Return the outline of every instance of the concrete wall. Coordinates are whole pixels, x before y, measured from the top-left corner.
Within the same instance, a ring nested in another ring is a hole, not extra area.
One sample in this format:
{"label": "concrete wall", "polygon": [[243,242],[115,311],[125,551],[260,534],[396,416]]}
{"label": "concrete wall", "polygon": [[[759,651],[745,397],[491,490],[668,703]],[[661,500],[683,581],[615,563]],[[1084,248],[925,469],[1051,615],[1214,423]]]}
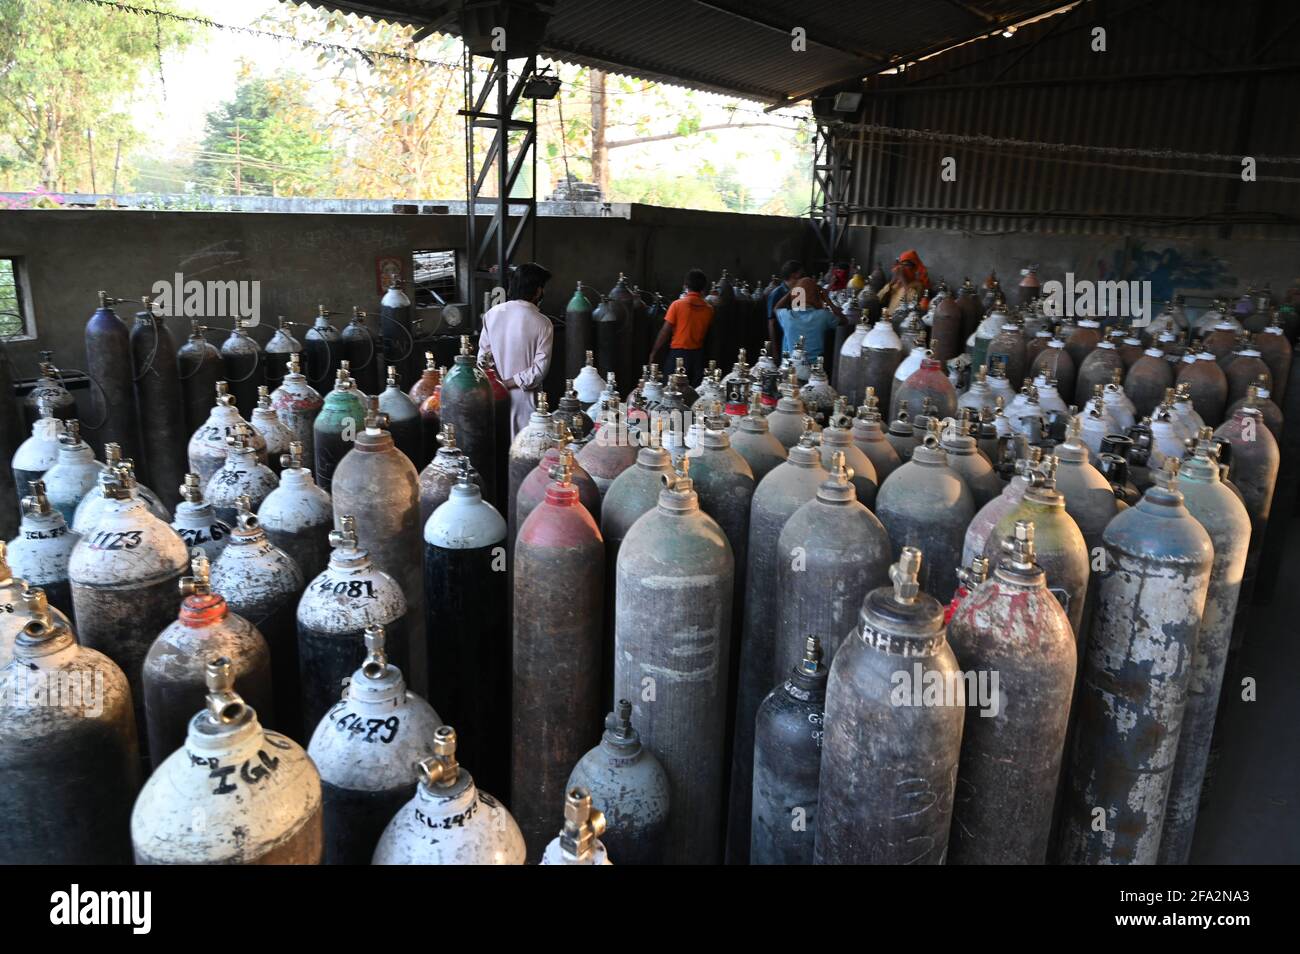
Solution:
{"label": "concrete wall", "polygon": [[[49,347],[62,367],[85,367],[81,331],[101,288],[118,297],[139,298],[157,282],[182,272],[187,280],[260,280],[263,324],[280,314],[309,325],[319,302],[347,314],[353,305],[378,313],[377,259],[398,256],[408,270],[412,249],[464,247],[464,217],[457,215],[429,215],[97,210],[22,210],[0,212],[0,256],[22,256],[36,322],[37,340],[10,342],[9,351],[19,377],[34,376],[38,351]],[[536,259],[555,273],[542,309],[561,315],[578,279],[603,291],[612,286],[621,270],[640,285],[675,297],[686,269],[697,265],[714,277],[723,269],[763,284],[783,259],[808,255],[812,234],[803,220],[631,206],[625,216],[542,218],[537,224]],[[178,339],[188,332],[188,320],[173,318],[169,326]],[[526,236],[518,260],[532,258],[532,246]],[[122,305],[118,312],[126,319],[138,306]],[[209,339],[219,345],[225,336],[214,331]],[[229,326],[232,322],[212,319],[211,324]]]}

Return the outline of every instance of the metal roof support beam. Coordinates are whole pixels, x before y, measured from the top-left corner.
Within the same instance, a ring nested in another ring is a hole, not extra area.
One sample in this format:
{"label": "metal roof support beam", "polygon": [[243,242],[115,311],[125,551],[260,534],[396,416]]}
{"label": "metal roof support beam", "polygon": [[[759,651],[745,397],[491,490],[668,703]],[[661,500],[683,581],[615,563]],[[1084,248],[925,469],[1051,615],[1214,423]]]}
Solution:
{"label": "metal roof support beam", "polygon": [[[791,29],[797,24],[782,24],[738,8],[736,5],[715,0],[692,0],[696,4],[745,22],[789,37]],[[890,59],[882,54],[854,49],[832,41],[824,37],[815,36],[809,33],[806,37],[808,43],[879,65],[886,64]]]}

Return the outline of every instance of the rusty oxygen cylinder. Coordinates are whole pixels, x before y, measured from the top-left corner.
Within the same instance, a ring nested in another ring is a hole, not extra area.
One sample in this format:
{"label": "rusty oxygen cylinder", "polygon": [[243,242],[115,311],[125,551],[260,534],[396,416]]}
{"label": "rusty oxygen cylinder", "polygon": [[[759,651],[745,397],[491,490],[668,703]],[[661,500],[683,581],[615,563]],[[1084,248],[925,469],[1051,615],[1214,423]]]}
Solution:
{"label": "rusty oxygen cylinder", "polygon": [[505,497],[508,487],[508,474],[506,467],[513,434],[513,425],[510,393],[499,377],[493,357],[489,352],[482,356],[481,366],[491,388],[494,402],[493,418],[495,431],[494,444],[497,466],[496,481],[497,485],[494,492],[494,499],[499,507],[505,507]]}
{"label": "rusty oxygen cylinder", "polygon": [[301,747],[286,736],[263,728],[255,711],[234,690],[233,666],[228,658],[221,657],[206,663],[206,707],[191,719],[183,748],[171,754],[146,782],[131,814],[131,836],[136,864],[320,864],[323,851],[321,779],[314,764]]}
{"label": "rusty oxygen cylinder", "polygon": [[100,290],[98,307],[87,323],[85,331],[86,355],[86,371],[92,382],[90,390],[90,418],[97,423],[92,426],[83,424],[94,447],[101,449],[105,443],[115,442],[123,448],[124,456],[134,460],[142,459],[138,412],[136,404],[130,334],[125,324],[110,306],[120,302]]}
{"label": "rusty oxygen cylinder", "polygon": [[22,520],[18,536],[8,543],[8,561],[11,572],[29,586],[43,588],[51,605],[66,614],[73,612],[68,572],[69,558],[80,536],[68,528],[61,514],[50,506],[43,480],[34,480],[29,483],[30,494],[22,500]]}
{"label": "rusty oxygen cylinder", "polygon": [[191,551],[191,575],[181,579],[179,589],[183,597],[178,618],[168,625],[152,643],[143,663],[142,678],[150,762],[157,767],[172,753],[184,745],[189,722],[206,695],[206,671],[209,660],[224,656],[232,661],[232,676],[239,680],[248,701],[272,721],[272,678],[270,649],[263,635],[243,617],[231,612],[224,598],[211,587],[209,562],[199,549]]}
{"label": "rusty oxygen cylinder", "polygon": [[337,373],[344,358],[339,334],[330,321],[331,312],[323,305],[318,305],[313,325],[304,335],[303,359],[305,375],[309,384],[319,390],[329,386],[337,380]]}
{"label": "rusty oxygen cylinder", "polygon": [[[520,486],[516,501],[516,519],[520,529],[531,512],[544,500],[551,478],[551,472],[558,465],[562,451],[567,448],[577,453],[572,443],[572,433],[566,423],[557,416],[553,416],[549,426],[549,446],[536,467],[529,473]],[[601,518],[601,494],[594,481],[577,460],[576,455],[572,465],[571,481],[578,490],[580,501],[597,523]]]}
{"label": "rusty oxygen cylinder", "polygon": [[959,565],[966,529],[976,514],[972,494],[963,478],[948,465],[947,456],[938,439],[942,423],[932,419],[928,434],[912,453],[911,460],[894,471],[881,487],[877,497],[875,512],[889,535],[895,556],[906,547],[921,549],[930,567],[919,566],[922,590],[946,601],[956,588],[955,570]]}
{"label": "rusty oxygen cylinder", "polygon": [[1250,538],[1250,516],[1238,495],[1220,480],[1217,444],[1208,426],[1190,443],[1189,455],[1181,464],[1177,480],[1186,508],[1210,536],[1214,553],[1204,610],[1190,665],[1186,703],[1171,780],[1157,859],[1158,864],[1188,864],[1216,716]]}
{"label": "rusty oxygen cylinder", "polygon": [[378,396],[378,410],[389,418],[387,429],[391,435],[398,450],[407,456],[417,470],[429,462],[422,459],[422,424],[418,409],[406,393],[400,387],[400,379],[396,368],[388,367],[385,388]]}
{"label": "rusty oxygen cylinder", "polygon": [[304,587],[301,571],[288,555],[270,542],[250,508],[248,498],[240,498],[228,544],[211,568],[211,587],[224,596],[230,610],[247,620],[263,634],[270,648],[274,713],[266,713],[267,720],[288,735],[303,738],[295,620],[295,607]]}
{"label": "rusty oxygen cylinder", "polygon": [[607,824],[604,814],[594,808],[591,794],[585,787],[575,786],[568,789],[565,794],[564,824],[559,834],[546,845],[540,865],[579,865],[602,866],[611,864],[605,846],[599,838],[606,832]]}
{"label": "rusty oxygen cylinder", "polygon": [[208,328],[191,319],[191,333],[187,340],[177,351],[178,375],[182,388],[184,413],[187,432],[192,433],[204,423],[211,407],[212,395],[218,381],[224,377],[220,352],[203,335]]}
{"label": "rusty oxygen cylinder", "polygon": [[670,805],[670,789],[668,776],[656,757],[642,745],[639,733],[631,724],[632,704],[622,698],[605,720],[605,729],[600,743],[580,759],[568,779],[568,790],[580,787],[588,791],[593,801],[602,805],[609,824],[605,841],[623,865],[662,864],[664,856]]}
{"label": "rusty oxygen cylinder", "polygon": [[12,459],[12,475],[20,506],[31,481],[41,480],[46,472],[58,462],[63,421],[53,416],[52,407],[48,401],[42,401],[38,409],[40,415],[32,427],[31,435],[15,449]]}
{"label": "rusty oxygen cylinder", "polygon": [[754,759],[753,801],[750,864],[813,864],[825,699],[828,670],[823,663],[819,637],[808,635],[798,663],[760,705],[756,719]]}
{"label": "rusty oxygen cylinder", "polygon": [[434,730],[431,756],[416,763],[416,794],[392,817],[380,838],[371,861],[376,865],[524,865],[526,845],[516,821],[495,797],[477,788],[472,777],[456,760],[457,739],[455,730],[445,725]]}
{"label": "rusty oxygen cylinder", "polygon": [[460,351],[454,364],[442,379],[439,415],[441,422],[455,425],[458,442],[480,476],[485,500],[495,505],[497,456],[494,419],[495,403],[491,385],[485,373],[476,365],[469,335],[461,335]]}
{"label": "rusty oxygen cylinder", "polygon": [[173,621],[180,601],[179,582],[190,566],[188,549],[173,529],[151,513],[143,501],[133,493],[134,478],[121,471],[107,487],[111,495],[93,532],[79,539],[70,557],[68,570],[80,644],[103,652],[121,668],[132,686],[138,731],[145,731],[141,666],[153,638]]}
{"label": "rusty oxygen cylinder", "polygon": [[324,811],[325,864],[369,864],[380,838],[392,817],[417,793],[410,767],[427,751],[428,740],[443,722],[426,700],[408,690],[400,668],[389,661],[385,651],[385,631],[381,625],[369,625],[364,632],[365,658],[335,703],[316,725],[307,752],[321,774]]}
{"label": "rusty oxygen cylinder", "polygon": [[81,439],[78,420],[71,419],[64,422],[63,431],[59,439],[59,453],[57,461],[45,472],[43,479],[46,485],[48,498],[69,525],[74,519],[79,504],[96,486],[99,474],[106,468],[95,459],[93,450]]}
{"label": "rusty oxygen cylinder", "polygon": [[341,529],[342,514],[355,516],[359,545],[368,552],[375,565],[397,581],[407,599],[406,631],[409,660],[398,657],[414,691],[427,693],[426,681],[427,663],[423,616],[422,569],[422,530],[419,520],[419,479],[411,460],[399,451],[387,429],[387,417],[377,411],[377,398],[371,398],[364,430],[357,433],[350,452],[340,462],[333,477],[332,497],[336,528]]}
{"label": "rusty oxygen cylinder", "polygon": [[339,335],[339,344],[342,359],[348,361],[353,376],[361,392],[368,395],[378,394],[382,390],[384,377],[381,359],[381,349],[376,346],[375,338],[367,324],[368,314],[354,305],[351,319]]}
{"label": "rusty oxygen cylinder", "polygon": [[191,551],[194,547],[201,548],[210,562],[215,561],[227,544],[230,531],[230,525],[219,519],[211,505],[203,497],[198,474],[188,473],[181,487],[181,500],[177,505],[171,525]]}
{"label": "rusty oxygen cylinder", "polygon": [[549,446],[548,430],[551,419],[545,392],[540,390],[537,399],[537,405],[530,415],[529,423],[515,437],[508,451],[508,481],[507,485],[508,503],[506,514],[508,526],[508,537],[511,548],[518,531],[517,510],[517,499],[521,484],[537,466]]}
{"label": "rusty oxygen cylinder", "polygon": [[608,402],[603,402],[596,429],[593,435],[575,457],[591,477],[603,498],[609,487],[620,473],[635,464],[638,447],[618,410],[609,406]]}
{"label": "rusty oxygen cylinder", "polygon": [[777,585],[779,536],[788,519],[800,506],[813,499],[827,476],[811,430],[806,430],[799,443],[790,449],[788,459],[769,473],[756,488],[751,504],[750,533],[747,548],[745,611],[735,715],[727,835],[727,863],[743,865],[748,857],[752,790],[753,727],[757,709],[771,688],[776,657]]}
{"label": "rusty oxygen cylinder", "polygon": [[322,490],[332,492],[333,473],[350,449],[357,432],[364,425],[367,412],[366,398],[359,394],[345,367],[340,367],[337,373],[335,387],[327,394],[313,424],[314,468],[316,479]]}
{"label": "rusty oxygen cylinder", "polygon": [[230,525],[235,523],[238,501],[248,497],[248,509],[255,511],[278,484],[275,474],[269,467],[259,461],[252,426],[242,421],[232,427],[232,433],[226,438],[227,452],[226,459],[208,482],[205,493],[218,518]]}
{"label": "rusty oxygen cylinder", "polygon": [[1061,864],[1148,864],[1156,862],[1213,558],[1212,539],[1185,507],[1178,486],[1178,459],[1168,458],[1161,478],[1135,506],[1116,514],[1103,535],[1106,552],[1076,710],[1079,714],[1072,746],[1058,852]]}
{"label": "rusty oxygen cylinder", "polygon": [[287,369],[281,384],[271,394],[272,407],[281,422],[302,446],[302,458],[309,462],[314,462],[314,447],[313,424],[324,402],[321,396],[307,381],[301,370],[301,356],[296,352],[289,356]]}
{"label": "rusty oxygen cylinder", "polygon": [[330,549],[328,535],[334,521],[330,495],[316,486],[310,468],[304,464],[304,450],[301,443],[293,440],[288,446],[288,452],[280,457],[281,468],[280,483],[265,497],[257,511],[258,520],[270,541],[291,556],[306,580],[312,579],[324,569],[329,560]]}
{"label": "rusty oxygen cylinder", "polygon": [[385,627],[386,654],[400,667],[410,659],[406,624],[407,602],[398,584],[390,575],[376,568],[365,549],[358,547],[355,519],[348,514],[341,519],[341,529],[326,534],[333,551],[327,567],[309,581],[297,606],[297,664],[301,690],[293,705],[302,712],[304,726],[311,729],[338,700],[340,688],[365,659],[364,632],[370,624]]}
{"label": "rusty oxygen cylinder", "polygon": [[644,745],[658,757],[669,777],[673,796],[664,861],[669,864],[708,864],[722,861],[725,763],[731,605],[736,565],[723,528],[702,510],[689,475],[691,458],[683,458],[680,474],[666,474],[657,505],[630,528],[618,553],[614,684],[616,697],[631,700]]}
{"label": "rusty oxygen cylinder", "polygon": [[278,479],[282,468],[282,457],[289,449],[289,445],[296,437],[282,422],[272,407],[270,396],[266,387],[262,386],[258,390],[258,402],[252,413],[250,424],[252,428],[265,441],[265,452],[258,457],[271,469]]}
{"label": "rusty oxygen cylinder", "polygon": [[974,674],[983,699],[968,698],[949,846],[948,864],[1045,864],[1076,673],[1076,648],[1073,632],[1062,607],[1047,588],[1046,574],[1035,561],[1033,522],[1020,519],[1004,542],[997,568],[962,600],[948,623],[948,639],[962,672]]}
{"label": "rusty oxygen cylinder", "polygon": [[186,471],[185,444],[191,431],[186,422],[184,402],[174,341],[164,319],[154,314],[149,296],[141,296],[143,309],[138,313],[130,333],[130,342],[134,365],[135,391],[140,418],[141,446],[141,467],[149,484],[162,488],[161,499],[170,510],[179,501],[177,490]]}
{"label": "rusty oxygen cylinder", "polygon": [[257,403],[258,389],[267,383],[265,358],[257,341],[244,331],[248,320],[236,317],[234,327],[220,349],[224,379],[228,384],[240,414],[247,420]]}
{"label": "rusty oxygen cylinder", "polygon": [[[237,425],[247,423],[239,413],[225,381],[218,381],[215,387],[216,400],[207,419],[195,431],[188,443],[189,470],[199,475],[201,488],[206,489],[211,478],[224,462],[227,454],[227,438],[233,434]],[[254,430],[251,439],[261,458],[265,462],[265,440]]]}
{"label": "rusty oxygen cylinder", "polygon": [[755,487],[772,470],[787,459],[788,452],[785,446],[770,432],[767,419],[762,409],[761,392],[756,386],[750,393],[748,412],[736,422],[730,433],[731,447],[747,461],[754,475]]}
{"label": "rusty oxygen cylinder", "polygon": [[946,856],[966,705],[964,683],[955,657],[945,638],[943,605],[920,589],[921,551],[906,546],[890,572],[892,585],[872,590],[862,604],[858,624],[841,645],[832,664],[827,685],[814,858],[816,864],[942,864]]}
{"label": "rusty oxygen cylinder", "polygon": [[[522,521],[514,555],[511,803],[532,857],[539,857],[547,842],[552,807],[563,791],[569,769],[594,744],[601,703],[600,674],[605,566],[604,544],[594,519],[580,503],[578,489],[572,481],[573,454],[564,450],[543,501]],[[668,611],[661,605],[655,615]],[[553,584],[564,579],[562,588]]]}
{"label": "rusty oxygen cylinder", "polygon": [[1231,445],[1229,478],[1241,495],[1251,520],[1251,531],[1237,617],[1233,637],[1234,648],[1240,645],[1249,617],[1249,608],[1254,589],[1280,464],[1279,448],[1255,403],[1258,391],[1252,386],[1247,393],[1247,404],[1234,412],[1233,416],[1214,432],[1214,437]]}
{"label": "rusty oxygen cylinder", "polygon": [[856,620],[856,614],[868,592],[886,583],[893,553],[885,527],[854,495],[843,453],[837,451],[829,469],[830,477],[819,486],[816,496],[796,510],[780,531],[776,563],[776,626],[774,664],[770,681],[779,684],[804,657],[809,635],[819,638],[819,653],[830,664],[838,647]]}
{"label": "rusty oxygen cylinder", "polygon": [[483,499],[467,458],[461,457],[459,478],[448,498],[429,518],[423,529],[425,616],[430,694],[459,727],[458,732],[467,749],[479,753],[480,777],[497,790],[508,784],[510,768],[510,715],[504,703],[510,696],[509,591],[505,519]]}
{"label": "rusty oxygen cylinder", "polygon": [[[5,864],[127,864],[131,861],[128,829],[131,807],[141,784],[141,768],[130,688],[122,671],[101,653],[78,644],[65,619],[45,610],[42,591],[34,590],[33,614],[16,638],[12,660],[0,665],[0,697],[7,701],[5,718],[0,721],[0,770],[11,802],[0,816],[0,860]],[[57,699],[57,705],[26,702]]]}
{"label": "rusty oxygen cylinder", "polygon": [[[459,478],[461,460],[467,460],[455,442],[454,426],[444,426],[438,438],[439,450],[419,475],[420,501],[420,526],[424,526],[434,511],[449,498],[451,489]],[[471,468],[472,480],[481,486],[480,478]]]}
{"label": "rusty oxygen cylinder", "polygon": [[421,460],[432,459],[439,445],[438,440],[441,424],[438,412],[439,408],[441,373],[433,352],[425,352],[425,366],[408,391],[408,395],[416,405],[421,417],[422,441]]}
{"label": "rusty oxygen cylinder", "polygon": [[264,348],[266,367],[267,387],[272,390],[276,390],[282,385],[283,379],[288,370],[291,356],[302,352],[302,344],[288,329],[296,324],[288,321],[284,315],[277,316],[276,329]]}
{"label": "rusty oxygen cylinder", "polygon": [[1178,370],[1176,381],[1178,385],[1186,384],[1189,388],[1192,402],[1196,412],[1206,424],[1214,427],[1222,423],[1228,397],[1228,382],[1226,376],[1211,352],[1202,350],[1199,343],[1193,343],[1191,349]]}

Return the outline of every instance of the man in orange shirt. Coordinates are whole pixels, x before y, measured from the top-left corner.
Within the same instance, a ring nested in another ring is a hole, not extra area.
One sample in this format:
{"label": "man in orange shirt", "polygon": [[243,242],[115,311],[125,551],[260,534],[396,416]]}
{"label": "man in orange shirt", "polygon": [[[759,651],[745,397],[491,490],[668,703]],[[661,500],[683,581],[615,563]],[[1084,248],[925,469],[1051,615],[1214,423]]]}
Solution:
{"label": "man in orange shirt", "polygon": [[666,343],[670,345],[668,371],[675,369],[677,357],[683,358],[688,382],[693,386],[699,385],[704,369],[703,347],[707,333],[713,318],[713,308],[702,296],[709,285],[709,280],[701,269],[691,269],[685,277],[686,293],[670,305],[649,357],[649,363],[655,363],[655,359]]}

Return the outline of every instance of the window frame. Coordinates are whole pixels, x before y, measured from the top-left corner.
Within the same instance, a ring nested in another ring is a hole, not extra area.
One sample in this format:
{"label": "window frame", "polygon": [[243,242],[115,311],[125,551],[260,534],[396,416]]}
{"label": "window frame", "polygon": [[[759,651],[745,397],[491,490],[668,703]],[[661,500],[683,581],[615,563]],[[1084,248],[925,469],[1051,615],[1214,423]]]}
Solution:
{"label": "window frame", "polygon": [[17,311],[22,327],[18,333],[2,337],[7,342],[36,340],[36,325],[29,280],[25,257],[19,254],[0,253],[0,263],[8,263],[14,279],[14,286],[17,303]]}

